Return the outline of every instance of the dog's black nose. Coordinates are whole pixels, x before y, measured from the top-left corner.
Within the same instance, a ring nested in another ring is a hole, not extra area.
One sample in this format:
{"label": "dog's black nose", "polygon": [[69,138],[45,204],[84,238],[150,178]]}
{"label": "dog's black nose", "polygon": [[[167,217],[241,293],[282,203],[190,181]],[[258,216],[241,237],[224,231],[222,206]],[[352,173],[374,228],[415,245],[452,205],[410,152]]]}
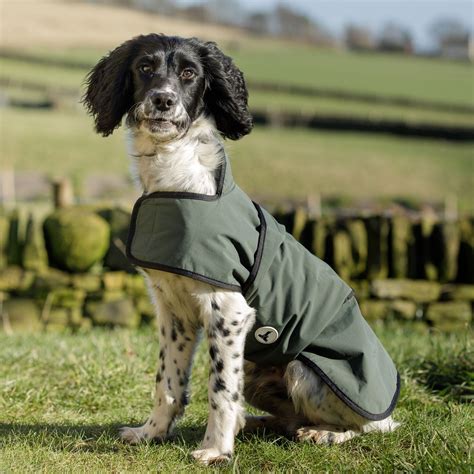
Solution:
{"label": "dog's black nose", "polygon": [[170,91],[158,91],[153,94],[151,99],[156,108],[161,111],[167,111],[171,109],[177,102],[177,98],[175,93]]}

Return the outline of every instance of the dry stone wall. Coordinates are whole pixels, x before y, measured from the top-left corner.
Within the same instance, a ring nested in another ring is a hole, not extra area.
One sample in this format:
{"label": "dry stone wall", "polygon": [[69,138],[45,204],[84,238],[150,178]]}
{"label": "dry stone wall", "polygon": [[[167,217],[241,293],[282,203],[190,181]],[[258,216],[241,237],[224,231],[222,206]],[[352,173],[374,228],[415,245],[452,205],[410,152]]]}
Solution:
{"label": "dry stone wall", "polygon": [[[85,330],[93,326],[120,326],[133,328],[154,322],[154,310],[148,298],[144,280],[129,263],[123,253],[130,217],[129,212],[118,208],[82,208],[72,207],[54,212],[41,222],[31,216],[26,216],[16,211],[0,212],[0,331]],[[369,322],[395,320],[406,321],[447,331],[463,329],[472,324],[474,301],[474,217],[464,217],[454,220],[443,220],[431,215],[396,214],[336,216],[313,219],[303,208],[284,212],[274,212],[277,219],[309,250],[327,262],[353,287],[364,315]]]}

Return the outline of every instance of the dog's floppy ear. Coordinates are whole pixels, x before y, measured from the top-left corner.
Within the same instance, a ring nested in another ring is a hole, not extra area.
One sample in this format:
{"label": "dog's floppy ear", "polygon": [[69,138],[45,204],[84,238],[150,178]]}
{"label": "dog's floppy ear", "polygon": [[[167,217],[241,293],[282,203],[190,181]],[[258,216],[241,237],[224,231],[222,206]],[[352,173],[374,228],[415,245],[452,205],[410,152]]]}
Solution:
{"label": "dog's floppy ear", "polygon": [[214,42],[202,43],[201,56],[206,76],[206,88],[204,99],[207,109],[214,117],[217,128],[225,137],[236,140],[249,133],[253,125],[247,102],[248,94],[243,74],[235,65],[231,58],[222,53]]}
{"label": "dog's floppy ear", "polygon": [[133,95],[131,74],[129,70],[135,48],[135,40],[129,40],[118,47],[102,58],[86,77],[86,83],[87,89],[82,99],[87,110],[94,118],[96,131],[104,136],[110,135],[116,128],[120,126],[123,115],[133,106]]}

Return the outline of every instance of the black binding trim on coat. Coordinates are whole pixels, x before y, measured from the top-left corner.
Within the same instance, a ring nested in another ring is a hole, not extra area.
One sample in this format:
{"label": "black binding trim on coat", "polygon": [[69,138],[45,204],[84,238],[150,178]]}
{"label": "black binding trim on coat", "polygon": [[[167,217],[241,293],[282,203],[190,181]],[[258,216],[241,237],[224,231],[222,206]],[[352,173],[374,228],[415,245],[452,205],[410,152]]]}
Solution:
{"label": "black binding trim on coat", "polygon": [[254,202],[253,203],[257,211],[260,222],[259,236],[253,264],[249,275],[247,279],[242,286],[242,292],[245,297],[247,292],[253,283],[258,273],[263,254],[265,238],[266,236],[266,227],[267,229],[266,221],[260,206]]}
{"label": "black binding trim on coat", "polygon": [[367,411],[353,401],[335,385],[333,381],[311,360],[300,353],[296,359],[299,360],[314,370],[336,395],[339,398],[347,405],[357,413],[371,421],[376,421],[384,419],[392,413],[398,400],[400,389],[400,376],[397,370],[397,380],[395,393],[389,406],[386,411],[380,414],[374,414]]}
{"label": "black binding trim on coat", "polygon": [[263,249],[266,232],[266,222],[262,211],[259,205],[253,202],[258,214],[260,222],[260,228],[254,262],[250,271],[247,279],[242,286],[220,281],[191,271],[158,263],[145,261],[137,258],[133,256],[131,248],[134,234],[135,234],[138,214],[141,205],[145,200],[155,198],[190,199],[206,201],[213,201],[218,199],[222,194],[225,179],[226,161],[224,160],[220,169],[217,179],[216,195],[208,195],[196,193],[184,192],[157,192],[142,196],[138,199],[133,207],[126,246],[126,255],[131,263],[143,267],[181,275],[226,289],[240,292],[244,294],[249,288],[255,279],[259,269],[263,253]]}
{"label": "black binding trim on coat", "polygon": [[235,285],[224,282],[219,281],[194,272],[175,267],[168,266],[163,264],[159,264],[152,262],[143,261],[134,257],[129,253],[127,248],[127,256],[130,261],[134,264],[144,268],[148,268],[176,274],[180,275],[204,282],[222,288],[240,292],[243,291],[239,285]]}

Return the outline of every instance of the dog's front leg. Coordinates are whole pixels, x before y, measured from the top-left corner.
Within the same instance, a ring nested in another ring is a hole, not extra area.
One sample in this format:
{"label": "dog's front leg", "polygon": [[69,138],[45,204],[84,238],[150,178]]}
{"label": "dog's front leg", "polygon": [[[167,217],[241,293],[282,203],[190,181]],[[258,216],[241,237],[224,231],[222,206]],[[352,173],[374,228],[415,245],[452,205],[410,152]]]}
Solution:
{"label": "dog's front leg", "polygon": [[158,367],[156,378],[156,385],[154,406],[147,420],[142,426],[134,428],[128,427],[122,428],[120,435],[123,440],[132,444],[154,439],[164,439],[170,434],[177,420],[183,413],[188,400],[187,388],[194,350],[198,339],[198,333],[195,328],[191,328],[188,322],[182,319],[161,302],[158,302],[159,326],[159,343],[160,347]]}
{"label": "dog's front leg", "polygon": [[243,411],[243,362],[245,338],[248,327],[253,324],[254,312],[246,303],[242,295],[237,293],[218,291],[203,299],[204,324],[208,340],[210,357],[210,372],[208,388],[209,415],[207,428],[201,448],[192,453],[195,458],[204,464],[210,464],[228,460],[232,457],[235,435],[244,425],[245,421]]}

